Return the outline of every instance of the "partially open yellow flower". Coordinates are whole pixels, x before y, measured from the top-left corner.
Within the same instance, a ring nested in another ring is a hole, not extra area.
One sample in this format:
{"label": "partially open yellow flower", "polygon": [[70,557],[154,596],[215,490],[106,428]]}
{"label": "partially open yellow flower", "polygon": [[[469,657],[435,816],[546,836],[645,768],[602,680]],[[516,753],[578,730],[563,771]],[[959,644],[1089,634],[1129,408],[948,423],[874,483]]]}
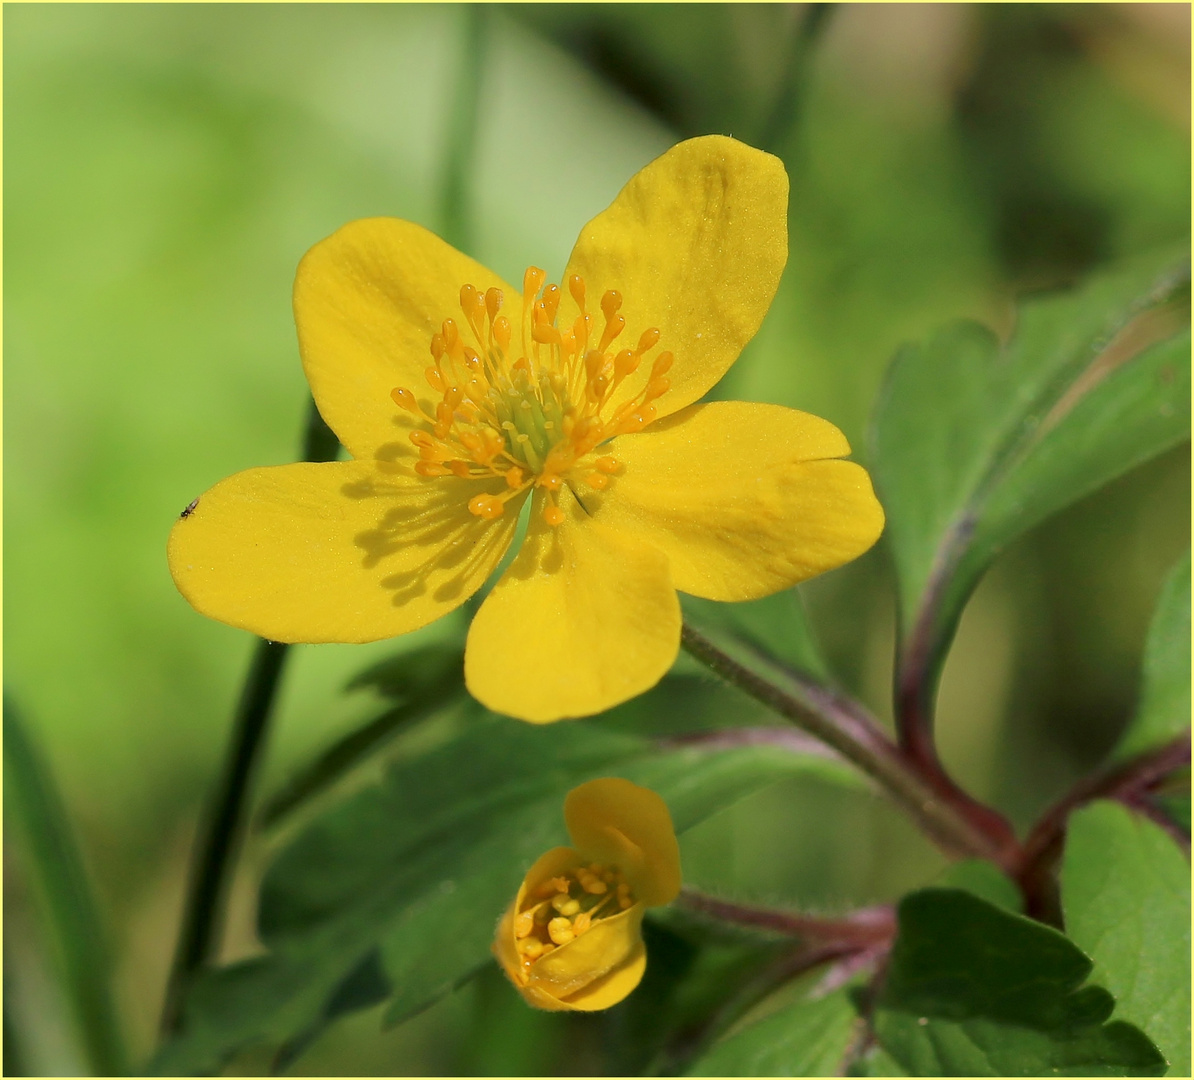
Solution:
{"label": "partially open yellow flower", "polygon": [[456,608],[481,587],[510,545],[522,505],[533,500],[525,544],[475,615],[467,640],[465,671],[469,691],[493,710],[538,723],[599,712],[653,687],[676,659],[682,623],[676,590],[724,602],[758,598],[840,565],[872,546],[884,521],[865,470],[841,459],[850,449],[834,425],[802,412],[764,404],[695,403],[725,372],[764,319],[787,258],[787,178],[780,160],[728,138],[710,135],[681,143],[636,175],[607,209],[582,230],[559,288],[532,266],[518,291],[416,224],[385,218],[353,222],[313,248],[300,263],[293,297],[303,365],[319,410],[352,457],[351,461],[251,469],[216,484],[176,523],[169,544],[170,569],[182,594],[202,613],[281,642],[366,642],[409,632]]}
{"label": "partially open yellow flower", "polygon": [[623,779],[609,778],[592,780],[572,790],[565,800],[564,816],[574,847],[554,848],[536,861],[525,877],[516,898],[499,923],[493,951],[513,984],[530,1004],[543,1009],[592,1011],[608,1008],[625,998],[640,982],[647,962],[640,928],[645,908],[669,903],[679,893],[681,881],[678,847],[667,806],[656,793]]}

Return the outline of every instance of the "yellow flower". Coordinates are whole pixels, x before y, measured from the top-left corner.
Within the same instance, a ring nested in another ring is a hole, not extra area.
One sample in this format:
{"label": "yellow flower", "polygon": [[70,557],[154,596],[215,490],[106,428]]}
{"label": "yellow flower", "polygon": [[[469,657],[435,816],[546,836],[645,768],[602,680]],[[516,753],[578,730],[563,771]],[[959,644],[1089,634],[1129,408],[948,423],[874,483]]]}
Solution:
{"label": "yellow flower", "polygon": [[841,459],[850,449],[834,425],[802,412],[765,404],[695,402],[718,381],[756,331],[773,297],[786,259],[787,178],[780,160],[726,137],[708,136],[681,143],[634,176],[608,209],[583,228],[558,288],[530,267],[520,292],[416,224],[383,218],[352,222],[308,252],[297,271],[294,305],[303,365],[319,410],[353,460],[246,470],[213,486],[175,526],[169,544],[170,569],[182,594],[202,613],[280,642],[366,642],[409,632],[454,609],[480,588],[509,548],[523,502],[533,500],[525,543],[474,617],[466,645],[465,674],[470,692],[493,710],[537,722],[596,713],[649,689],[666,673],[678,652],[681,622],[677,590],[724,602],[759,598],[853,559],[874,543],[884,519],[864,469]]}
{"label": "yellow flower", "polygon": [[542,855],[527,873],[515,899],[499,923],[493,950],[510,980],[529,1003],[542,1009],[591,1011],[608,1008],[625,998],[640,982],[647,962],[640,928],[645,908],[669,903],[680,891],[681,878],[678,848],[668,809],[658,794],[623,779],[608,778],[591,781],[571,790],[564,803],[564,816],[574,847],[558,847]]}

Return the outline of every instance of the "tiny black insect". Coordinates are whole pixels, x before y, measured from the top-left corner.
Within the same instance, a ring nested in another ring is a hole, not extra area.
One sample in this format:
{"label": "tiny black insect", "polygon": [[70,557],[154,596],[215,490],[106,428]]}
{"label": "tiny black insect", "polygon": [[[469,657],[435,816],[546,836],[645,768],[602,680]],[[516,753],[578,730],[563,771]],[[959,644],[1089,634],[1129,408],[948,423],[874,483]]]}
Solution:
{"label": "tiny black insect", "polygon": [[179,514],[180,519],[184,519],[190,516],[196,508],[199,502],[199,498],[197,497],[185,507],[183,511]]}

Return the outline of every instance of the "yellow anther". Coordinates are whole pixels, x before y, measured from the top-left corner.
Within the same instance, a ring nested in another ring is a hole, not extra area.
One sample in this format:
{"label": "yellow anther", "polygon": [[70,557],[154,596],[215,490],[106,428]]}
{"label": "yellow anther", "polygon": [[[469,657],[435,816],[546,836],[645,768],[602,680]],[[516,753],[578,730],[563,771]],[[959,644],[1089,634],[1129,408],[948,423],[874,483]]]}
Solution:
{"label": "yellow anther", "polygon": [[432,335],[430,346],[430,352],[434,359],[438,362],[445,353],[446,347],[444,336],[438,332]]}
{"label": "yellow anther", "polygon": [[656,328],[652,327],[644,331],[640,338],[636,352],[640,354],[647,352],[657,344],[660,338],[660,331]]}
{"label": "yellow anther", "polygon": [[433,390],[443,393],[447,386],[447,383],[437,366],[429,366],[425,371],[425,377],[427,382]]}
{"label": "yellow anther", "polygon": [[653,363],[650,378],[653,380],[660,376],[664,375],[671,369],[674,359],[673,354],[667,350],[659,354]]}
{"label": "yellow anther", "polygon": [[630,350],[622,350],[615,356],[614,365],[616,378],[621,379],[633,373],[638,368],[640,357]]}
{"label": "yellow anther", "polygon": [[609,476],[603,473],[595,471],[587,475],[585,479],[587,484],[597,490],[604,490],[609,486],[610,480]]}
{"label": "yellow anther", "polygon": [[624,910],[630,908],[633,904],[633,900],[627,895],[619,895],[618,899],[619,907]]}
{"label": "yellow anther", "polygon": [[617,459],[612,456],[607,455],[599,458],[595,461],[595,467],[601,472],[613,475],[617,473],[621,468],[621,464]]}
{"label": "yellow anther", "polygon": [[611,320],[620,309],[622,305],[622,296],[618,290],[607,290],[603,295],[600,304],[603,313],[607,320]]}
{"label": "yellow anther", "polygon": [[528,937],[532,932],[534,925],[534,921],[533,912],[528,910],[520,913],[514,918],[514,930],[516,938],[522,939]]}
{"label": "yellow anther", "polygon": [[666,376],[659,376],[651,379],[648,384],[645,393],[646,400],[650,401],[662,396],[670,389],[670,379]]}
{"label": "yellow anther", "polygon": [[412,443],[421,448],[429,448],[434,446],[434,441],[425,431],[417,430],[410,433],[409,438]]}
{"label": "yellow anther", "polygon": [[581,312],[585,312],[585,297],[586,293],[584,279],[578,274],[574,274],[569,276],[568,283],[569,291]]}
{"label": "yellow anther", "polygon": [[620,315],[615,315],[607,319],[606,325],[599,344],[599,348],[604,352],[609,346],[621,333],[624,329],[626,324],[625,318]]}
{"label": "yellow anther", "polygon": [[532,340],[541,344],[550,344],[561,345],[561,336],[559,331],[548,322],[537,321],[532,328]]}
{"label": "yellow anther", "polygon": [[608,886],[601,878],[594,875],[588,875],[581,883],[584,890],[588,893],[595,895],[602,895],[608,891]]}
{"label": "yellow anther", "polygon": [[505,479],[508,487],[514,489],[520,487],[523,481],[523,471],[517,466],[512,466],[505,474]]}
{"label": "yellow anther", "polygon": [[446,462],[448,467],[455,476],[464,479],[470,478],[471,472],[468,463],[462,460],[457,459]]}
{"label": "yellow anther", "polygon": [[479,494],[473,496],[468,503],[468,508],[472,514],[486,520],[493,520],[501,516],[504,511],[504,505],[501,500],[487,494]]}
{"label": "yellow anther", "polygon": [[537,267],[532,266],[527,268],[524,274],[523,289],[523,295],[525,299],[532,299],[536,295],[543,284],[546,277],[545,272]]}
{"label": "yellow anther", "polygon": [[454,410],[461,402],[464,396],[463,391],[457,386],[451,386],[445,391],[444,398],[444,402],[449,408]]}
{"label": "yellow anther", "polygon": [[485,309],[491,323],[495,320],[503,302],[503,294],[501,290],[495,287],[492,287],[486,291],[484,298]]}
{"label": "yellow anther", "polygon": [[575,935],[579,936],[583,934],[590,928],[591,922],[591,916],[587,913],[580,913],[573,921],[572,929]]}
{"label": "yellow anther", "polygon": [[569,919],[560,917],[551,920],[548,925],[548,932],[551,939],[556,945],[563,945],[573,940],[575,936]]}
{"label": "yellow anther", "polygon": [[446,352],[450,352],[455,346],[459,339],[459,334],[457,325],[452,318],[446,318],[442,324],[442,336]]}
{"label": "yellow anther", "polygon": [[589,396],[595,401],[600,402],[604,396],[609,385],[609,380],[606,375],[602,374],[592,379],[588,387]]}
{"label": "yellow anther", "polygon": [[559,287],[554,284],[549,284],[544,288],[541,302],[543,306],[543,310],[547,317],[549,322],[554,322],[560,301],[561,295]]}
{"label": "yellow anther", "polygon": [[534,912],[534,921],[536,925],[545,926],[553,916],[551,907],[545,905],[536,908]]}
{"label": "yellow anther", "polygon": [[529,938],[519,943],[519,949],[528,960],[533,960],[542,955],[545,950],[545,944],[536,938]]}
{"label": "yellow anther", "polygon": [[555,950],[556,947],[553,943],[549,942],[543,944],[542,952],[541,955],[545,955]]}
{"label": "yellow anther", "polygon": [[580,905],[578,901],[572,898],[566,893],[561,893],[552,899],[551,904],[553,908],[563,916],[571,916],[576,914],[580,909]]}
{"label": "yellow anther", "polygon": [[546,523],[553,528],[562,525],[565,519],[565,514],[557,505],[549,505],[544,511],[543,516]]}
{"label": "yellow anther", "polygon": [[605,355],[600,350],[590,350],[585,357],[585,364],[587,376],[591,379],[600,373],[605,362]]}
{"label": "yellow anther", "polygon": [[540,478],[539,482],[539,486],[544,488],[550,492],[558,492],[561,488],[563,484],[563,480],[559,475],[553,474],[547,474]]}
{"label": "yellow anther", "polygon": [[582,349],[586,346],[591,336],[593,319],[592,315],[588,313],[584,313],[576,319],[573,325],[572,334],[574,339],[581,344]]}
{"label": "yellow anther", "polygon": [[391,390],[391,397],[397,405],[407,411],[418,414],[422,412],[412,392],[406,388],[398,387]]}
{"label": "yellow anther", "polygon": [[493,322],[493,333],[499,347],[504,351],[508,349],[510,344],[512,332],[511,325],[508,319],[504,316],[498,316]]}
{"label": "yellow anther", "polygon": [[421,460],[414,465],[415,472],[424,477],[439,477],[451,475],[450,470],[438,463],[424,460]]}

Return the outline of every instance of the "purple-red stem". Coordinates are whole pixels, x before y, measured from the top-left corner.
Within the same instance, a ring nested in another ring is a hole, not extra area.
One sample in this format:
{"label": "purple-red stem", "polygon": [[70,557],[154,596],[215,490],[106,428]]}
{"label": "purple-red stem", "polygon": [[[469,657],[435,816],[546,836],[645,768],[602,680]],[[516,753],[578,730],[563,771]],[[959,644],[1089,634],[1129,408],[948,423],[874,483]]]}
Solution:
{"label": "purple-red stem", "polygon": [[858,910],[839,918],[822,918],[718,899],[687,887],[682,890],[679,902],[684,907],[734,924],[772,931],[821,943],[836,943],[869,949],[877,945],[889,944],[895,934],[896,922],[894,911],[890,905],[879,905]]}
{"label": "purple-red stem", "polygon": [[1097,799],[1115,799],[1142,810],[1148,789],[1182,766],[1190,763],[1191,738],[1188,730],[1168,744],[1082,779],[1040,818],[1023,845],[1014,873],[1026,898],[1029,914],[1058,921],[1056,886],[1052,871],[1063,845],[1066,823],[1071,813],[1084,804]]}
{"label": "purple-red stem", "polygon": [[[733,658],[685,622],[682,631],[682,642],[687,651],[720,676],[810,733],[875,780],[918,822],[924,831],[950,855],[986,858],[1006,867],[1015,861],[1017,849],[1011,829],[988,808],[981,806],[932,773],[905,750],[895,745],[860,703],[755,654],[754,661],[768,669],[767,678]],[[722,731],[707,738],[723,741],[735,733]],[[767,729],[754,729],[756,738],[762,738]]]}

